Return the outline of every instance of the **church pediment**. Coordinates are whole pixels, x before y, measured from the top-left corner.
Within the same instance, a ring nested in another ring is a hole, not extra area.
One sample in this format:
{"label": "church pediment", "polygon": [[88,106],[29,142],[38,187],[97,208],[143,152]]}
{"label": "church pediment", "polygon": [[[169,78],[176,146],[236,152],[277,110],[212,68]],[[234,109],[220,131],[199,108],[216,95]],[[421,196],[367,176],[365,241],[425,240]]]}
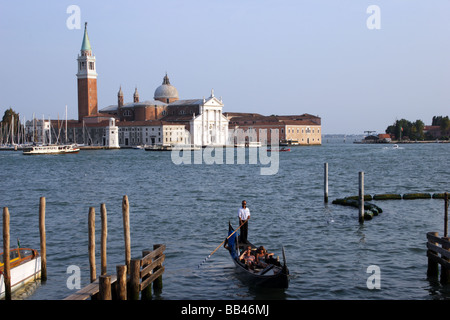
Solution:
{"label": "church pediment", "polygon": [[204,105],[211,106],[218,106],[223,107],[223,103],[218,99],[215,97],[209,97],[209,98],[205,100]]}

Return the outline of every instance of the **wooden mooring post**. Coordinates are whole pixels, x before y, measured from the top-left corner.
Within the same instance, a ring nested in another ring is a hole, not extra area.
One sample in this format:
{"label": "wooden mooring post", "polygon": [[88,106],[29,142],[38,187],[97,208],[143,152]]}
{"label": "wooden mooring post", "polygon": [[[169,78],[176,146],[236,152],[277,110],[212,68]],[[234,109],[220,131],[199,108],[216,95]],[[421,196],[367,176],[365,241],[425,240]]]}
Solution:
{"label": "wooden mooring post", "polygon": [[359,221],[360,223],[364,223],[364,172],[359,172]]}
{"label": "wooden mooring post", "polygon": [[448,198],[448,194],[449,193],[445,192],[444,197],[444,233],[444,237],[448,237],[448,209],[449,205]]}
{"label": "wooden mooring post", "polygon": [[41,281],[46,281],[47,279],[47,275],[46,242],[46,234],[45,221],[46,205],[46,201],[45,197],[41,197],[40,199],[39,212],[39,223],[40,237],[40,241],[41,269]]}
{"label": "wooden mooring post", "polygon": [[107,214],[106,207],[104,203],[102,203],[101,206],[101,226],[102,230],[101,237],[101,275],[106,275],[107,271]]}
{"label": "wooden mooring post", "polygon": [[324,163],[324,202],[327,203],[328,203],[328,163]]}
{"label": "wooden mooring post", "polygon": [[88,249],[89,253],[90,275],[90,283],[94,282],[97,278],[96,271],[95,247],[95,210],[94,206],[89,208],[88,221]]}
{"label": "wooden mooring post", "polygon": [[127,267],[127,271],[129,274],[130,270],[131,250],[130,237],[130,233],[129,212],[129,203],[127,195],[123,196],[122,206],[123,224],[124,233],[125,249],[125,263]]}
{"label": "wooden mooring post", "polygon": [[[152,295],[151,286],[156,293],[162,289],[162,276],[165,269],[163,265],[165,258],[164,251],[167,247],[163,244],[157,244],[153,246],[153,251],[147,250],[142,251],[142,259],[131,259],[130,240],[129,208],[128,197],[124,195],[122,204],[123,220],[125,243],[125,265],[120,265],[116,266],[116,275],[107,275],[106,270],[106,208],[103,203],[101,206],[102,219],[102,254],[105,264],[102,263],[102,274],[104,269],[105,273],[85,287],[73,294],[63,300],[85,300],[90,299],[113,300],[150,300]],[[94,266],[91,265],[91,274],[95,274],[95,231],[95,209],[91,207],[89,210],[89,260],[93,262]]]}
{"label": "wooden mooring post", "polygon": [[3,255],[4,259],[3,263],[4,263],[3,275],[5,286],[5,300],[11,300],[11,284],[10,261],[10,254],[9,256],[10,248],[10,228],[9,230],[10,222],[10,217],[9,210],[6,206],[3,209],[3,251],[5,254]]}

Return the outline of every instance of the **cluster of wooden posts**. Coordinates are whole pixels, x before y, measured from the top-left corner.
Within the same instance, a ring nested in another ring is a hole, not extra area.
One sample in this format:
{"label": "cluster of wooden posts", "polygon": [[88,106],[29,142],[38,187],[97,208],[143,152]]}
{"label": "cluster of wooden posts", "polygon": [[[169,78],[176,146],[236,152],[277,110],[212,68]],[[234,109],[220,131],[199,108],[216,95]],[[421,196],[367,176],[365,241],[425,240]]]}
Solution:
{"label": "cluster of wooden posts", "polygon": [[[5,286],[5,300],[11,300],[11,284],[10,255],[5,253],[10,253],[10,215],[8,207],[3,207],[3,251],[5,254],[3,255],[4,259],[4,270],[3,270]],[[42,282],[47,280],[46,253],[46,239],[45,222],[45,218],[46,202],[45,197],[41,197],[39,207],[39,220],[40,242],[41,267],[40,278]]]}
{"label": "cluster of wooden posts", "polygon": [[157,244],[153,246],[153,251],[147,250],[142,251],[142,258],[138,259],[131,259],[131,255],[129,213],[129,206],[128,197],[125,195],[122,202],[123,226],[124,230],[125,250],[125,265],[116,265],[116,275],[107,274],[107,256],[106,252],[107,234],[107,213],[105,204],[101,204],[100,211],[101,209],[101,274],[97,280],[95,253],[95,207],[89,207],[89,220],[88,224],[89,236],[89,244],[90,284],[64,299],[65,300],[85,300],[89,299],[106,300],[149,300],[152,296],[152,282],[153,284],[153,289],[156,293],[162,289],[162,275],[165,269],[162,264],[165,258],[164,251],[166,247],[164,244]]}
{"label": "cluster of wooden posts", "polygon": [[441,267],[441,271],[440,282],[443,284],[450,284],[450,239],[448,236],[448,208],[449,204],[448,199],[448,193],[445,193],[445,197],[444,232],[444,237],[439,237],[437,232],[427,232],[427,248],[428,266],[427,273],[428,277],[437,277],[439,273],[439,264]]}

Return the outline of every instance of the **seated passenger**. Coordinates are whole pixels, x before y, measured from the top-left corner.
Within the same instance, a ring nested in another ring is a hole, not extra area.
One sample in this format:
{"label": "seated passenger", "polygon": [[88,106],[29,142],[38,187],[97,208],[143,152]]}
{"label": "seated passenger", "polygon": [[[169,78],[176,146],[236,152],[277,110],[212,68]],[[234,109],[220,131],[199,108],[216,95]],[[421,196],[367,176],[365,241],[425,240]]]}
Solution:
{"label": "seated passenger", "polygon": [[263,266],[265,266],[268,265],[263,262],[270,262],[271,259],[273,259],[273,253],[267,253],[267,250],[262,246],[261,246],[257,249],[256,260]]}
{"label": "seated passenger", "polygon": [[251,250],[251,246],[248,246],[246,250],[246,251],[243,252],[239,259],[245,263],[249,268],[253,269],[255,264],[256,258],[252,253]]}

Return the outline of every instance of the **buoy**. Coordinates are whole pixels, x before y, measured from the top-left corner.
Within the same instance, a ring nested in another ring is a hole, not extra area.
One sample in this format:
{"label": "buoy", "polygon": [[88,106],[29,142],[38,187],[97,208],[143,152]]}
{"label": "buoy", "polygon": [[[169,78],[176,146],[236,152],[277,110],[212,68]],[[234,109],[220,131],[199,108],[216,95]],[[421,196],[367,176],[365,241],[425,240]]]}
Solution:
{"label": "buoy", "polygon": [[402,199],[402,196],[399,194],[378,194],[373,196],[373,200],[397,200]]}
{"label": "buoy", "polygon": [[365,210],[364,213],[364,220],[370,220],[372,219],[374,215],[373,212],[369,211],[370,210]]}
{"label": "buoy", "polygon": [[[373,218],[373,216],[378,216],[381,212],[382,214],[383,210],[375,204],[367,202],[364,202],[364,218],[365,220],[369,220]],[[333,200],[331,204],[337,204],[345,206],[351,206],[357,208],[359,208],[359,202],[358,200],[354,200],[355,197],[345,197],[347,198],[342,198]]]}
{"label": "buoy", "polygon": [[412,199],[431,199],[431,194],[427,193],[408,193],[410,194],[405,194],[403,195],[403,199],[407,200]]}
{"label": "buoy", "polygon": [[[373,200],[373,199],[372,195],[364,195],[364,201],[369,201]],[[348,196],[350,197],[345,197],[345,199],[352,200],[357,200],[357,201],[359,200],[359,196]]]}

